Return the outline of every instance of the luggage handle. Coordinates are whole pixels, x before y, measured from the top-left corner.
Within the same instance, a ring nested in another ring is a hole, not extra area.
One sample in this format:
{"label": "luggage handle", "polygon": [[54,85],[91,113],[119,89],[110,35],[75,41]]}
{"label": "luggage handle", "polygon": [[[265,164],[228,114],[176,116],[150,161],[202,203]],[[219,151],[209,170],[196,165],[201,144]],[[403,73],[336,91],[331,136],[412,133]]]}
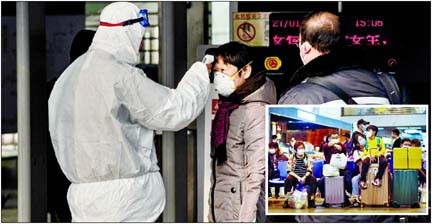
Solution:
{"label": "luggage handle", "polygon": [[409,160],[409,150],[410,148],[413,149],[414,147],[405,147],[407,148],[406,152],[407,150],[407,157],[406,155],[407,161],[407,165],[408,169],[412,169],[408,167],[410,167]]}

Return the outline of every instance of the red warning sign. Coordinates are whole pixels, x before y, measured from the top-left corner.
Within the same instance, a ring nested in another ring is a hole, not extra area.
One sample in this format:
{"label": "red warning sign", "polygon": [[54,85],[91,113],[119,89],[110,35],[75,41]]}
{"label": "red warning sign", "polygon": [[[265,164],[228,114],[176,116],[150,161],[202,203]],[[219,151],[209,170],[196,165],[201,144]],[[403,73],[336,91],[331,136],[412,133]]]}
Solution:
{"label": "red warning sign", "polygon": [[240,24],[237,29],[237,37],[241,40],[245,42],[247,42],[251,41],[255,38],[256,34],[256,28],[251,23],[245,22],[241,24]]}

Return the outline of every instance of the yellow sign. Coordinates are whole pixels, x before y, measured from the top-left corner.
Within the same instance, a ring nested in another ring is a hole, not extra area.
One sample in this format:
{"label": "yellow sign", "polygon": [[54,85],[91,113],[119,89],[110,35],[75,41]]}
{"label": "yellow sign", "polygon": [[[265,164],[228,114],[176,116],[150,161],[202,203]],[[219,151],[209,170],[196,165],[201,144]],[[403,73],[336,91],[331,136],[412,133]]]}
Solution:
{"label": "yellow sign", "polygon": [[268,70],[277,70],[282,66],[282,62],[279,57],[267,57],[265,60],[264,65],[265,63],[265,68]]}
{"label": "yellow sign", "polygon": [[269,18],[270,12],[238,12],[233,14],[233,40],[243,43],[249,46],[269,46]]}

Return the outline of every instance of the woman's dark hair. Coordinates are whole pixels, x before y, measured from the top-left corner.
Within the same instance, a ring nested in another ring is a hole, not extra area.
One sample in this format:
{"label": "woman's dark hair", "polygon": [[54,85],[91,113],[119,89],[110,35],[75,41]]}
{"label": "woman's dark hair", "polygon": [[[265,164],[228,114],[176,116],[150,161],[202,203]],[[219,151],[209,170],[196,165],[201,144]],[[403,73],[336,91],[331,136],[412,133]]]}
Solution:
{"label": "woman's dark hair", "polygon": [[229,64],[231,64],[237,67],[237,69],[241,69],[242,68],[247,64],[252,61],[253,57],[252,58],[252,53],[250,49],[247,45],[242,44],[238,42],[233,41],[222,45],[217,48],[216,52],[216,56],[222,56],[223,58],[224,63]]}
{"label": "woman's dark hair", "polygon": [[297,152],[297,148],[301,145],[303,145],[304,149],[305,147],[305,146],[303,142],[301,141],[296,141],[295,145],[294,143],[294,148]]}
{"label": "woman's dark hair", "polygon": [[419,139],[415,138],[413,139],[412,139],[411,143],[413,147],[421,147],[421,141]]}
{"label": "woman's dark hair", "polygon": [[410,139],[409,138],[405,138],[401,140],[401,146],[404,142],[408,142],[412,143]]}

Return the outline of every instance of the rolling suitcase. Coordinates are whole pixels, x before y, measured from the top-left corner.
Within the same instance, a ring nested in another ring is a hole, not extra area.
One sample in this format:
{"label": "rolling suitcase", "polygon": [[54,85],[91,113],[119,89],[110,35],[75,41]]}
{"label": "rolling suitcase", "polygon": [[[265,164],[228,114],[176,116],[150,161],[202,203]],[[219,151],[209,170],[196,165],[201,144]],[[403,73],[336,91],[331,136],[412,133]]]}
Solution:
{"label": "rolling suitcase", "polygon": [[406,205],[410,206],[414,208],[419,208],[418,191],[418,174],[417,170],[394,170],[393,177],[393,198],[392,203],[393,207],[400,207],[400,205]]}
{"label": "rolling suitcase", "polygon": [[342,176],[337,176],[335,177],[325,177],[325,202],[328,204],[342,204],[343,207],[344,201],[344,177]]}
{"label": "rolling suitcase", "polygon": [[365,206],[375,205],[388,206],[390,205],[389,194],[390,196],[389,185],[389,176],[388,165],[385,171],[381,180],[381,186],[379,187],[371,185],[377,173],[379,165],[375,163],[370,165],[367,175],[367,189],[361,189],[361,203],[362,207]]}

